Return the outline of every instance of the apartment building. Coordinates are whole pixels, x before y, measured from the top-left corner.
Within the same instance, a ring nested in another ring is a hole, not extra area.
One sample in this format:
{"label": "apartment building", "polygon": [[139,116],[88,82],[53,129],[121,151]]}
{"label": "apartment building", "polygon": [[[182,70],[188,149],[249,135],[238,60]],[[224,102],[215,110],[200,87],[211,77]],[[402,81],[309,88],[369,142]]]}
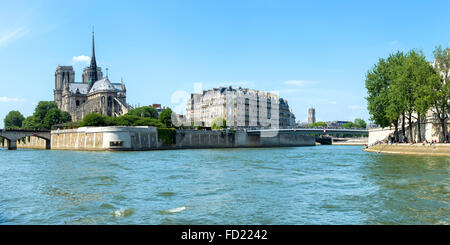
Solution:
{"label": "apartment building", "polygon": [[197,126],[211,126],[213,120],[219,116],[225,119],[228,127],[237,128],[275,128],[286,127],[296,118],[290,110],[286,100],[280,99],[279,96],[273,93],[260,91],[241,87],[234,88],[230,87],[222,87],[209,90],[205,90],[200,94],[192,93],[187,104],[186,117],[187,123]]}

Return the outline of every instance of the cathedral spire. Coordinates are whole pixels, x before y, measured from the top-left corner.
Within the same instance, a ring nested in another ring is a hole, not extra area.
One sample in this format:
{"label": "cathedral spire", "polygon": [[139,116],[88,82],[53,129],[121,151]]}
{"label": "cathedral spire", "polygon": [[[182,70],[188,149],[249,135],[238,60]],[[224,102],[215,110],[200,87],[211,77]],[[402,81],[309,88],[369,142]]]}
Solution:
{"label": "cathedral spire", "polygon": [[95,55],[95,47],[94,34],[94,30],[92,33],[92,52],[90,66],[92,68],[97,67]]}
{"label": "cathedral spire", "polygon": [[92,52],[90,65],[88,69],[88,80],[89,88],[98,80],[97,67],[95,55],[95,48],[94,35],[94,31],[93,29],[92,36]]}

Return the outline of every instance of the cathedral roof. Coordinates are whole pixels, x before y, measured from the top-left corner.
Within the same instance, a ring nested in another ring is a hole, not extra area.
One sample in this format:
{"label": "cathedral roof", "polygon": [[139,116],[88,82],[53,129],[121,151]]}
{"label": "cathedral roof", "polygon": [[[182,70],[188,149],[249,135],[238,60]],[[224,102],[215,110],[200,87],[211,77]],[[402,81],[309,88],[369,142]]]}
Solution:
{"label": "cathedral roof", "polygon": [[118,91],[111,83],[107,77],[105,78],[104,78],[95,82],[92,86],[92,87],[89,91],[89,93],[97,92],[101,91],[110,92],[118,92]]}
{"label": "cathedral roof", "polygon": [[74,93],[87,94],[88,90],[88,84],[86,83],[68,83],[70,92]]}

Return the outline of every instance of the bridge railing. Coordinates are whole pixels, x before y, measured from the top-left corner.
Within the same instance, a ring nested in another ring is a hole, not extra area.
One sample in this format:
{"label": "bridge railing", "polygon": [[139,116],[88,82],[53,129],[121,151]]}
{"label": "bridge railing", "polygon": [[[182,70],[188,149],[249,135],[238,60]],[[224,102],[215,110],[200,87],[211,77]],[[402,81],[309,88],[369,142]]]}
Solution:
{"label": "bridge railing", "polygon": [[352,132],[368,132],[368,130],[366,129],[354,129],[336,128],[266,128],[262,129],[254,128],[248,128],[247,131],[262,131],[269,130],[288,131],[297,131],[295,130],[302,131],[307,131],[311,130],[324,131],[322,130],[329,131],[333,131]]}
{"label": "bridge railing", "polygon": [[17,132],[50,132],[50,130],[46,129],[31,129],[15,128],[3,128],[5,129],[1,129],[0,131],[7,132],[12,132],[10,131]]}

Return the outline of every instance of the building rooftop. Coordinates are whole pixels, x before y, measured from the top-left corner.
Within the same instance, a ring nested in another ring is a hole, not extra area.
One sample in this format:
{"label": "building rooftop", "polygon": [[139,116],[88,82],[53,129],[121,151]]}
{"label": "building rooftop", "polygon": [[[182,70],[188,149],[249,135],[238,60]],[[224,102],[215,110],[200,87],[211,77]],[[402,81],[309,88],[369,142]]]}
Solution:
{"label": "building rooftop", "polygon": [[118,92],[118,91],[111,83],[107,77],[105,78],[104,78],[95,82],[89,92],[90,93],[102,91],[113,92]]}

